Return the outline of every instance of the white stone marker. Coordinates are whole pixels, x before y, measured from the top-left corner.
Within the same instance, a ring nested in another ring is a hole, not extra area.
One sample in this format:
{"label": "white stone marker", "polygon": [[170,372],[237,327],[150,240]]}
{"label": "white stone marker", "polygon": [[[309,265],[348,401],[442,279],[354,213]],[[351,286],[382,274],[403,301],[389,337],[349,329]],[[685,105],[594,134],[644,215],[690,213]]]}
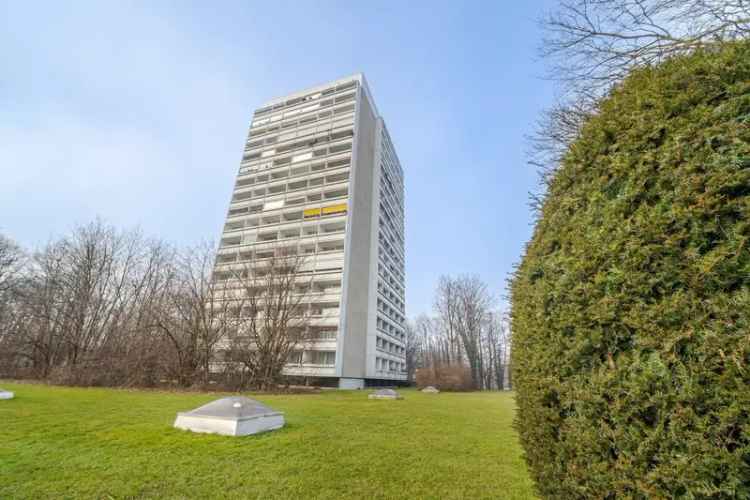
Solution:
{"label": "white stone marker", "polygon": [[425,393],[429,393],[436,394],[440,392],[438,389],[433,386],[426,386],[428,387],[423,388],[421,392]]}
{"label": "white stone marker", "polygon": [[1,389],[0,390],[0,400],[14,399],[14,393],[9,391],[5,391]]}
{"label": "white stone marker", "polygon": [[283,413],[274,410],[257,401],[244,397],[237,396],[219,399],[191,411],[178,413],[173,427],[200,433],[212,433],[231,436],[243,436],[278,429],[284,426],[285,422]]}
{"label": "white stone marker", "polygon": [[399,393],[392,389],[380,389],[368,395],[369,399],[403,399]]}

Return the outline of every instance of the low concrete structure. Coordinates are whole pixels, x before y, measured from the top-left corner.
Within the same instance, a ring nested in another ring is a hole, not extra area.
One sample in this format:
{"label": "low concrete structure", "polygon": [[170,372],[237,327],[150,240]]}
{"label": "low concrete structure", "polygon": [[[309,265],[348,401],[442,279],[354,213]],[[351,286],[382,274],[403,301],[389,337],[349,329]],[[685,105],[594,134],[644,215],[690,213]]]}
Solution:
{"label": "low concrete structure", "polygon": [[0,400],[13,399],[14,397],[14,393],[9,391],[7,391],[0,389]]}
{"label": "low concrete structure", "polygon": [[380,389],[368,395],[369,399],[403,399],[399,393],[392,389]]}
{"label": "low concrete structure", "polygon": [[440,392],[438,389],[433,386],[426,386],[428,387],[423,388],[421,392],[425,393],[429,393],[436,394]]}
{"label": "low concrete structure", "polygon": [[257,401],[245,397],[238,396],[219,399],[191,411],[178,413],[173,427],[200,433],[211,433],[232,436],[244,436],[278,429],[284,426],[285,422],[283,413],[274,410]]}

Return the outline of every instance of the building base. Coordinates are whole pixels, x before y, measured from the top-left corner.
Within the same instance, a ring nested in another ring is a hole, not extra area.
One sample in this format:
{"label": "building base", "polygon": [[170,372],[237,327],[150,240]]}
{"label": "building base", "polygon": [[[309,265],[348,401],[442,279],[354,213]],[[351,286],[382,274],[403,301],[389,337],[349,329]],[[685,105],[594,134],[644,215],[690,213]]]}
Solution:
{"label": "building base", "polygon": [[405,379],[400,380],[398,379],[379,379],[368,378],[366,381],[366,387],[377,388],[402,387],[410,386],[410,382]]}
{"label": "building base", "polygon": [[345,378],[341,377],[343,378],[339,378],[339,389],[348,390],[355,390],[364,389],[365,385],[365,380],[361,378]]}
{"label": "building base", "polygon": [[358,390],[370,387],[403,387],[411,384],[406,380],[362,378],[346,377],[330,377],[322,376],[314,377],[292,376],[287,376],[288,384],[313,387],[336,388],[343,390]]}

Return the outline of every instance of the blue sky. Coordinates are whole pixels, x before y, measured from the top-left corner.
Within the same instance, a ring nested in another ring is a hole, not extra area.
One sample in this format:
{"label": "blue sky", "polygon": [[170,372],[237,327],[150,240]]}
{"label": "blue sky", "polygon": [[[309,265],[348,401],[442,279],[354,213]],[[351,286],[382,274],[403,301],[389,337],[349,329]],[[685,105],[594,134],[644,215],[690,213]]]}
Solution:
{"label": "blue sky", "polygon": [[525,139],[542,109],[553,101],[554,92],[535,53],[541,36],[536,20],[553,2],[316,1],[276,2],[25,2],[0,0],[0,230],[30,249],[98,216],[120,227],[140,226],[144,232],[181,245],[219,238],[253,108],[272,98],[359,71],[366,73],[378,107],[388,125],[406,175],[407,251],[407,312],[410,317],[431,310],[434,288],[440,274],[476,273],[484,279],[501,302],[506,280],[533,228],[527,193],[536,190],[537,174],[524,162]]}

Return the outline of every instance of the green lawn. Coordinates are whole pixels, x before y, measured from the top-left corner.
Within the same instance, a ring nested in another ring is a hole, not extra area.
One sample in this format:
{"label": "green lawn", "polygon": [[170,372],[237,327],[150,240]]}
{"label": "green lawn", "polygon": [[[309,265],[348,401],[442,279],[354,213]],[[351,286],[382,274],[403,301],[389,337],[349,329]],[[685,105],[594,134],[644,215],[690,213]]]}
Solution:
{"label": "green lawn", "polygon": [[535,498],[512,424],[515,403],[510,393],[425,394],[405,389],[402,401],[368,400],[366,391],[335,391],[309,395],[260,396],[256,399],[285,412],[287,424],[284,429],[265,434],[238,438],[196,434],[171,428],[176,412],[193,408],[221,396],[216,394],[68,388],[3,382],[0,386],[17,393],[14,400],[0,401],[0,498],[82,498],[162,497],[219,498]]}

